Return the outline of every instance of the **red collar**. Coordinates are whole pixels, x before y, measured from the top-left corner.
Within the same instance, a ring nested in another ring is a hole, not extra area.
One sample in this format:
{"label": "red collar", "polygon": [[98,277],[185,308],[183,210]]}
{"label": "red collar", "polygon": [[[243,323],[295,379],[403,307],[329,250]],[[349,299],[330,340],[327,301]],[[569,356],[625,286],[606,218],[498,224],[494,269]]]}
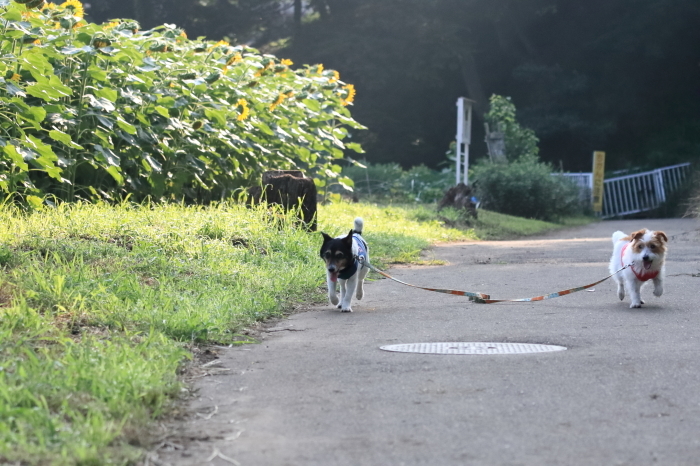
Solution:
{"label": "red collar", "polygon": [[[646,272],[646,274],[643,270],[641,274],[636,271],[633,266],[629,268],[633,271],[637,279],[644,282],[657,277],[659,272],[660,271]],[[631,243],[626,243],[623,247],[621,251],[621,262],[623,266],[625,266],[623,257],[624,253],[627,248]]]}

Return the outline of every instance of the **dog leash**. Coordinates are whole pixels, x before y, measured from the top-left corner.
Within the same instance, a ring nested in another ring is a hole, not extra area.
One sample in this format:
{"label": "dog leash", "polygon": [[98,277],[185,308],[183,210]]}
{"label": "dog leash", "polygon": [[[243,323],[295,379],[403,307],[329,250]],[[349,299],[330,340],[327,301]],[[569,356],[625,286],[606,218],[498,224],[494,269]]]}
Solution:
{"label": "dog leash", "polygon": [[634,262],[624,266],[615,272],[600,280],[590,284],[535,297],[515,299],[491,299],[490,295],[483,293],[456,290],[431,288],[414,285],[404,282],[393,277],[387,273],[378,269],[369,263],[364,263],[364,260],[360,260],[363,267],[367,267],[385,277],[404,285],[429,291],[437,292],[468,297],[470,301],[482,304],[490,304],[502,302],[533,302],[560,297],[580,291],[588,289],[609,279],[618,273],[634,265]]}
{"label": "dog leash", "polygon": [[367,267],[372,270],[387,278],[404,285],[429,291],[437,292],[468,297],[470,301],[479,302],[483,302],[486,300],[490,299],[490,295],[476,292],[446,289],[429,288],[410,284],[397,279],[386,273],[378,269],[372,265],[363,261],[365,260],[360,260],[363,267]]}
{"label": "dog leash", "polygon": [[490,304],[502,302],[533,302],[560,297],[580,291],[588,289],[607,280],[623,270],[632,266],[635,262],[632,262],[613,273],[602,279],[593,283],[583,286],[569,289],[545,295],[530,298],[510,299],[484,299],[479,301],[475,300],[476,303]]}

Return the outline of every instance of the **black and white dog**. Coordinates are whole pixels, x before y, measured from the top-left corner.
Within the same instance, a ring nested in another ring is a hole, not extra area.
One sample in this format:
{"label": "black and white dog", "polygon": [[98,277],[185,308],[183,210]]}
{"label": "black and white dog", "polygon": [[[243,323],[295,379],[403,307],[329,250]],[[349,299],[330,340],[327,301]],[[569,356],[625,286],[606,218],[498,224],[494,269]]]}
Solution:
{"label": "black and white dog", "polygon": [[[354,293],[357,299],[361,300],[364,294],[363,283],[369,269],[365,264],[369,264],[369,256],[367,244],[362,237],[363,223],[362,218],[358,217],[354,220],[354,227],[347,235],[334,238],[322,232],[324,240],[319,254],[325,261],[327,273],[328,295],[330,303],[337,306],[343,312],[352,312],[351,301]],[[340,281],[340,301],[336,293],[336,281]]]}

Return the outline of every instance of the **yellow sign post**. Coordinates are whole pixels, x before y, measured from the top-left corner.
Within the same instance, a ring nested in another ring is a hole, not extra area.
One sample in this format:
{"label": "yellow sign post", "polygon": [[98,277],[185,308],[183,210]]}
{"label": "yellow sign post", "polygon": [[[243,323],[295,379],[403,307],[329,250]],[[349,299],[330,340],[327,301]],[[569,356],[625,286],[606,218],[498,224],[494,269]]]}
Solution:
{"label": "yellow sign post", "polygon": [[593,156],[593,177],[592,198],[593,210],[596,215],[601,215],[603,210],[604,182],[605,152],[599,151],[594,151]]}

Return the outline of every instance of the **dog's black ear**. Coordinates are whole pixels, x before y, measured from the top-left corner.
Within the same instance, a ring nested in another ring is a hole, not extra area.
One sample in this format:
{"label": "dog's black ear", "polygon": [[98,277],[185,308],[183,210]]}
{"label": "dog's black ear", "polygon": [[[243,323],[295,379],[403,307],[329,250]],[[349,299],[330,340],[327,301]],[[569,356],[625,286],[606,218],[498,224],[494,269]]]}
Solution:
{"label": "dog's black ear", "polygon": [[351,229],[346,237],[342,238],[344,242],[349,244],[352,245],[353,236],[354,230]]}
{"label": "dog's black ear", "polygon": [[323,237],[324,243],[332,240],[333,238],[329,235],[324,232],[321,232],[321,233]]}

